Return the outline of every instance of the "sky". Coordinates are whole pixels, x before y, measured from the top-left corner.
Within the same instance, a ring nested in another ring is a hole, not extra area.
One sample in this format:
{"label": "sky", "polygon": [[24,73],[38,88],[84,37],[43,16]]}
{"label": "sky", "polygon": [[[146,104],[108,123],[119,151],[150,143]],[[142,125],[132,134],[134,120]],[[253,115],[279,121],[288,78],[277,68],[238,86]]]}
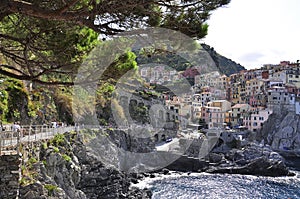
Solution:
{"label": "sky", "polygon": [[227,6],[220,8],[213,12],[210,18],[207,22],[209,24],[208,35],[201,41],[213,47],[220,54],[242,65],[247,69],[259,68],[265,64],[277,64],[281,61],[288,61],[295,62],[300,59],[300,0],[232,0]]}

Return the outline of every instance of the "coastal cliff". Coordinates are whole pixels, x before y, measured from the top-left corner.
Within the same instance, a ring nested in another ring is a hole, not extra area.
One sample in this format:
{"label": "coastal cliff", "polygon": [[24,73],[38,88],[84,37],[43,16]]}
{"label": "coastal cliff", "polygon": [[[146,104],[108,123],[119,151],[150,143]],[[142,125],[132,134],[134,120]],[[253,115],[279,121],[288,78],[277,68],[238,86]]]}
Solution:
{"label": "coastal cliff", "polygon": [[261,131],[258,135],[258,140],[261,141],[263,140],[264,143],[270,145],[273,150],[279,151],[283,154],[296,155],[300,155],[300,115],[296,115],[295,111],[291,111],[284,107],[277,107],[277,108],[265,123]]}
{"label": "coastal cliff", "polygon": [[137,180],[137,175],[129,174],[120,171],[113,166],[105,165],[95,151],[87,146],[86,142],[93,138],[94,134],[84,134],[68,133],[66,134],[57,136],[53,139],[47,142],[40,144],[40,146],[35,147],[36,151],[29,156],[27,162],[23,167],[19,198],[23,199],[42,198],[65,199],[107,198],[107,199],[116,198],[140,198],[142,199],[151,198],[151,191],[147,190],[140,190],[136,188],[130,188],[131,182]]}

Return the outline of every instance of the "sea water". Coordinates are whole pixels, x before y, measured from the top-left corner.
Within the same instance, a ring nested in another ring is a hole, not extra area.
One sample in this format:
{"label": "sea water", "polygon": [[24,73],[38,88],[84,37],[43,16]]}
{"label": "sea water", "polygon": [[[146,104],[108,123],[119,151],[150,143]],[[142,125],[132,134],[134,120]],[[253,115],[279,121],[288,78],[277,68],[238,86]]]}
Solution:
{"label": "sea water", "polygon": [[158,178],[150,179],[144,181],[139,184],[140,188],[147,186],[149,188],[153,191],[153,199],[199,199],[203,198],[208,199],[257,199],[261,198],[268,199],[300,199],[300,171],[293,171],[297,175],[292,177],[267,177],[246,175],[220,174],[197,173],[187,174],[174,174],[162,176]]}

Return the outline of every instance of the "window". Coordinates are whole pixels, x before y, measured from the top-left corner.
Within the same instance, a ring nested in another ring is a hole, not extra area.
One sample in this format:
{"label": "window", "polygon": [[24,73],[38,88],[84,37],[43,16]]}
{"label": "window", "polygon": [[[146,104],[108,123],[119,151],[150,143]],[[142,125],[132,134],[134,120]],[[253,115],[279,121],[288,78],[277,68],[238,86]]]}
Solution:
{"label": "window", "polygon": [[254,120],[256,120],[256,117],[254,117]]}

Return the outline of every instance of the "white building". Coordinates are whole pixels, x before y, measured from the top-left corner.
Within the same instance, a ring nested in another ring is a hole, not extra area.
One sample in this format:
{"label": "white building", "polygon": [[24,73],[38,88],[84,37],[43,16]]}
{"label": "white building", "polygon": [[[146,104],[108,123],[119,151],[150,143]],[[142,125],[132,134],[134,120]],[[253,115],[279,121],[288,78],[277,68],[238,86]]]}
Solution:
{"label": "white building", "polygon": [[272,106],[273,105],[295,105],[295,94],[291,93],[289,93],[285,87],[273,86],[273,87],[268,89],[268,107]]}
{"label": "white building", "polygon": [[287,76],[286,72],[287,74],[286,70],[281,70],[283,71],[280,71],[270,74],[270,79],[274,79],[281,80],[283,84],[287,83]]}

